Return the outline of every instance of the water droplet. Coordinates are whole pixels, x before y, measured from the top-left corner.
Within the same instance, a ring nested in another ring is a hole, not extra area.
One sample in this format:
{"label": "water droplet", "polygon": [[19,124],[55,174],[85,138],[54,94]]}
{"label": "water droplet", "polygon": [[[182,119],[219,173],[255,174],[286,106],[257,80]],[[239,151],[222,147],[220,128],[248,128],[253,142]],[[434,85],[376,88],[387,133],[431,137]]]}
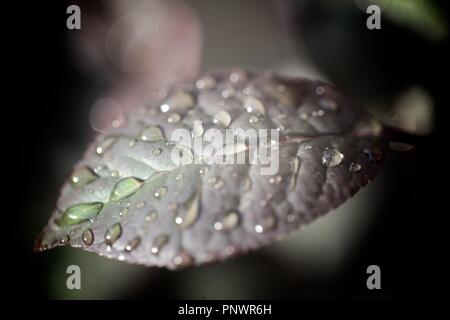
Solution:
{"label": "water droplet", "polygon": [[155,237],[153,241],[152,247],[150,250],[151,253],[156,255],[157,254],[161,251],[162,247],[167,244],[169,240],[169,236],[164,234],[163,234]]}
{"label": "water droplet", "polygon": [[139,236],[128,242],[129,243],[125,246],[125,250],[126,252],[130,252],[132,251],[139,246],[141,242],[141,238]]}
{"label": "water droplet", "polygon": [[214,189],[216,189],[217,190],[222,188],[224,184],[223,180],[219,179],[214,183]]}
{"label": "water droplet", "polygon": [[137,141],[135,139],[131,139],[133,140],[130,140],[128,144],[129,144],[130,148],[131,147],[135,145]]}
{"label": "water droplet", "polygon": [[297,177],[300,166],[300,159],[297,157],[295,157],[289,160],[289,166],[291,173],[289,185],[289,190],[291,191],[295,189],[297,181]]}
{"label": "water droplet", "polygon": [[218,112],[214,115],[213,122],[213,123],[218,124],[218,123],[222,125],[222,126],[226,128],[230,125],[232,120],[230,115],[227,111],[223,111],[223,110]]}
{"label": "water droplet", "polygon": [[104,204],[100,202],[94,202],[92,203],[87,203],[74,205],[70,207],[66,210],[61,218],[58,222],[58,225],[61,227],[75,225],[88,220],[93,220],[101,210]]}
{"label": "water droplet", "polygon": [[87,229],[83,231],[82,236],[82,240],[84,244],[89,246],[90,245],[94,242],[94,235],[92,230],[91,229]]}
{"label": "water droplet", "polygon": [[179,181],[183,179],[183,174],[178,174],[175,179],[177,180],[175,181]]}
{"label": "water droplet", "polygon": [[154,191],[154,194],[153,194],[155,198],[159,200],[163,198],[164,198],[164,197],[167,193],[167,187],[163,186],[164,187],[161,187]]}
{"label": "water droplet", "polygon": [[254,124],[252,123],[257,123],[259,120],[257,116],[253,115],[249,117],[249,123]]}
{"label": "water droplet", "polygon": [[148,142],[163,140],[165,139],[162,130],[157,126],[151,126],[142,130],[139,135],[139,139],[145,141],[150,141]]}
{"label": "water droplet", "polygon": [[264,106],[262,102],[258,99],[257,98],[252,96],[248,96],[247,98],[246,96],[244,103],[244,107],[247,111],[248,112],[256,112],[256,113],[261,115],[265,115],[266,111]]}
{"label": "water droplet", "polygon": [[127,215],[129,211],[129,209],[125,207],[126,208],[122,208],[119,213],[119,216],[123,217]]}
{"label": "water droplet", "polygon": [[323,152],[322,153],[322,164],[327,167],[335,167],[341,164],[344,158],[344,155],[338,150],[334,148],[325,148]]}
{"label": "water droplet", "polygon": [[202,137],[202,136],[204,133],[204,129],[202,123],[202,121],[195,120],[193,124],[192,135],[194,137]]}
{"label": "water droplet", "polygon": [[196,192],[194,196],[186,202],[185,207],[186,207],[186,211],[183,218],[179,216],[175,218],[175,222],[179,227],[181,229],[185,229],[191,226],[197,219],[200,208],[200,192]]}
{"label": "water droplet", "polygon": [[114,137],[110,137],[105,139],[101,142],[100,142],[96,148],[96,152],[98,155],[102,155],[113,145],[116,140],[116,138]]}
{"label": "water droplet", "polygon": [[269,183],[272,184],[277,183],[277,184],[282,182],[283,179],[282,176],[278,175],[275,177],[273,177],[269,178]]}
{"label": "water droplet", "polygon": [[156,156],[160,155],[162,151],[162,149],[160,148],[153,148],[152,150],[152,154]]}
{"label": "water droplet", "polygon": [[234,228],[238,225],[239,221],[239,214],[233,211],[229,213],[219,221],[215,222],[214,225],[214,229],[218,231],[228,231]]}
{"label": "water droplet", "polygon": [[131,177],[120,180],[116,185],[115,185],[112,192],[110,197],[110,201],[114,202],[120,200],[129,196],[135,193],[142,186],[143,182],[136,178]]}
{"label": "water droplet", "polygon": [[300,118],[303,120],[307,120],[309,117],[307,113],[302,112],[301,114],[300,112]]}
{"label": "water droplet", "polygon": [[319,106],[324,109],[330,111],[337,111],[339,108],[338,104],[336,101],[326,98],[321,98],[319,101]]}
{"label": "water droplet", "polygon": [[349,170],[353,172],[359,172],[362,168],[362,166],[360,164],[352,162],[349,167]]}
{"label": "water droplet", "polygon": [[252,186],[252,181],[250,177],[246,176],[243,180],[243,185],[244,191],[250,191]]}
{"label": "water droplet", "polygon": [[203,177],[206,176],[207,172],[208,172],[208,168],[206,167],[202,168],[200,168],[199,171],[199,175]]}
{"label": "water droplet", "polygon": [[63,236],[61,239],[60,237],[59,244],[61,245],[65,245],[69,243],[70,241],[70,236],[68,235]]}
{"label": "water droplet", "polygon": [[178,268],[186,267],[190,265],[191,265],[193,261],[191,256],[185,252],[180,252],[180,253],[176,255],[173,259],[173,263],[177,269]]}
{"label": "water droplet", "polygon": [[191,94],[183,90],[178,90],[169,96],[165,102],[169,107],[169,109],[175,110],[174,109],[182,111],[192,107],[193,105],[194,107],[194,102],[193,98]]}
{"label": "water droplet", "polygon": [[122,234],[122,225],[121,227],[120,223],[116,223],[107,230],[105,234],[105,241],[108,246],[110,246],[114,244],[120,237]]}
{"label": "water droplet", "polygon": [[181,118],[180,114],[176,113],[174,113],[170,115],[167,120],[169,122],[167,123],[172,123],[172,124],[180,122]]}
{"label": "water droplet", "polygon": [[118,177],[120,174],[118,170],[115,170],[111,171],[111,177]]}
{"label": "water droplet", "polygon": [[92,170],[87,167],[81,167],[77,169],[73,172],[73,173],[70,180],[71,184],[76,188],[82,187],[83,186],[97,179],[98,177]]}
{"label": "water droplet", "polygon": [[276,223],[276,219],[274,215],[270,215],[263,218],[262,223],[256,225],[254,229],[255,229],[255,232],[260,234],[261,233],[263,232],[274,228]]}
{"label": "water droplet", "polygon": [[145,202],[143,201],[141,201],[136,204],[136,208],[141,209],[145,207]]}
{"label": "water droplet", "polygon": [[158,215],[156,211],[154,211],[150,212],[147,216],[146,214],[145,221],[148,223],[154,222],[157,219]]}
{"label": "water droplet", "polygon": [[216,84],[215,80],[211,77],[209,76],[205,76],[200,79],[196,81],[196,88],[200,90],[206,89],[213,88]]}

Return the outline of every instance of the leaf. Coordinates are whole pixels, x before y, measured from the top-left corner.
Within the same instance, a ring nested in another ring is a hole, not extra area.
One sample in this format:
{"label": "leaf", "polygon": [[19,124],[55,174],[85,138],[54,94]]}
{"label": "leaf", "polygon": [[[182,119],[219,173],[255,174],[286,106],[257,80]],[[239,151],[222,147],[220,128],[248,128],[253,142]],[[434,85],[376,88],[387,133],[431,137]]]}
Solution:
{"label": "leaf", "polygon": [[[172,89],[167,97],[158,103],[152,103],[128,115],[125,127],[111,129],[92,144],[68,181],[63,187],[54,213],[37,240],[36,249],[43,250],[67,244],[113,258],[149,266],[163,266],[171,269],[225,259],[236,254],[261,247],[283,237],[340,205],[375,177],[379,170],[386,143],[379,138],[382,126],[361,107],[342,95],[332,86],[323,82],[304,79],[288,79],[274,75],[261,75],[239,70],[222,70],[205,75],[194,83],[183,84]],[[221,154],[244,155],[248,160],[253,151],[238,129],[277,129],[280,141],[268,140],[264,146],[272,152],[279,151],[279,169],[275,174],[263,175],[263,168],[268,167],[259,162],[242,164],[207,164],[208,157],[195,151],[185,143],[170,141],[171,134],[178,128],[190,129],[193,137],[203,136],[211,127],[223,133],[230,128],[240,141],[235,149],[223,146]],[[182,161],[176,162],[172,156],[173,152],[184,156]]]}

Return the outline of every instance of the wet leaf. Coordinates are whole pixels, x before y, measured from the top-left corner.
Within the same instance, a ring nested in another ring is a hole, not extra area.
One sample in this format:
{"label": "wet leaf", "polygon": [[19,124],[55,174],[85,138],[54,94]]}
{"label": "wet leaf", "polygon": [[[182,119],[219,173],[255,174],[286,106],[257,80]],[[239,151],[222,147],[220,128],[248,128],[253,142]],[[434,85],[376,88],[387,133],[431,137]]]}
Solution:
{"label": "wet leaf", "polygon": [[[261,75],[239,70],[211,72],[194,82],[177,86],[160,102],[143,107],[128,115],[125,126],[111,129],[91,144],[85,156],[76,166],[79,184],[69,179],[62,189],[55,212],[37,240],[36,250],[43,250],[63,245],[78,247],[120,260],[150,266],[163,266],[171,269],[221,260],[272,242],[287,235],[343,203],[374,178],[379,171],[386,144],[379,138],[381,125],[362,108],[341,94],[332,85],[305,79],[288,79],[273,75]],[[279,152],[279,169],[269,175],[263,174],[266,164],[259,162],[240,164],[211,164],[204,154],[199,154],[185,141],[171,141],[173,130],[185,128],[193,139],[206,135],[209,129],[214,128],[223,133],[229,128],[238,142],[236,148],[220,147],[220,154],[240,156],[249,160],[254,151],[238,129],[275,129],[279,134],[279,140],[269,139],[263,146],[272,152]],[[175,161],[173,154],[181,155],[182,161]]]}

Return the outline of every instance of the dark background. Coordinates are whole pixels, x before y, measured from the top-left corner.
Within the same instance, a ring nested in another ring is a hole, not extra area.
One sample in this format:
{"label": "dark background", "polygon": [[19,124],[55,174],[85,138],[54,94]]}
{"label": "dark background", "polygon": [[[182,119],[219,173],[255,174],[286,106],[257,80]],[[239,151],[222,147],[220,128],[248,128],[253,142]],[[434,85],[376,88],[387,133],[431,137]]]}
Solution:
{"label": "dark background", "polygon": [[[355,29],[351,24],[365,23],[365,15],[340,15],[334,17],[311,4],[301,4],[294,1],[288,3],[288,13],[291,18],[293,37],[301,36],[316,63],[338,87],[364,101],[370,101],[375,97],[388,102],[406,86],[419,84],[426,88],[435,101],[435,130],[410,152],[392,152],[386,157],[385,171],[378,187],[382,189],[382,197],[377,198],[376,212],[370,226],[353,249],[351,257],[343,265],[342,270],[331,277],[325,275],[313,277],[283,265],[264,250],[255,252],[216,267],[219,277],[221,270],[252,271],[255,277],[261,279],[258,292],[242,295],[235,298],[336,298],[401,299],[422,297],[439,298],[437,288],[442,285],[447,273],[444,260],[449,250],[442,247],[446,233],[443,222],[449,210],[437,204],[447,188],[445,182],[438,187],[438,181],[443,179],[447,164],[447,148],[442,146],[437,129],[443,120],[442,113],[448,106],[447,56],[446,52],[447,42],[430,43],[411,31],[383,22],[383,27],[375,35],[363,28]],[[9,158],[14,157],[14,169],[21,174],[6,185],[9,190],[13,189],[14,210],[2,213],[9,219],[3,227],[12,230],[11,253],[4,261],[13,268],[6,276],[12,295],[26,298],[65,298],[54,293],[52,280],[55,264],[69,248],[60,248],[48,253],[36,253],[32,251],[34,238],[48,219],[59,191],[70,170],[73,158],[80,158],[84,148],[93,136],[88,121],[90,104],[99,92],[108,86],[108,80],[90,77],[79,69],[74,61],[75,50],[67,39],[70,32],[65,27],[67,1],[51,2],[47,1],[12,10],[15,18],[9,23],[10,43],[15,59],[11,64],[16,67],[12,81],[17,91],[13,100],[3,107],[13,111],[8,138],[20,143],[17,151],[3,150]],[[173,273],[165,270],[153,270],[151,286],[143,282],[113,296],[117,298],[209,298],[201,295],[181,293],[179,286],[183,279],[194,275],[196,271],[188,270]],[[331,19],[334,28],[343,28],[352,47],[347,49],[364,57],[360,63],[365,68],[376,70],[376,76],[367,70],[361,79],[361,69],[352,57],[340,54],[327,56],[323,52],[338,52],[327,40],[327,25]],[[369,264],[378,264],[382,271],[382,291],[370,291],[365,287],[366,269]],[[303,19],[299,13],[301,6],[307,6],[308,19]],[[438,5],[447,20],[448,10],[440,1]],[[329,64],[343,65],[345,75],[340,69]],[[120,277],[126,279],[128,274],[120,271]],[[122,263],[110,262],[120,269]],[[139,267],[139,273],[145,273],[147,269]],[[55,153],[62,160],[55,162]],[[354,88],[355,78],[360,87]],[[62,279],[65,277],[64,270],[60,270]]]}

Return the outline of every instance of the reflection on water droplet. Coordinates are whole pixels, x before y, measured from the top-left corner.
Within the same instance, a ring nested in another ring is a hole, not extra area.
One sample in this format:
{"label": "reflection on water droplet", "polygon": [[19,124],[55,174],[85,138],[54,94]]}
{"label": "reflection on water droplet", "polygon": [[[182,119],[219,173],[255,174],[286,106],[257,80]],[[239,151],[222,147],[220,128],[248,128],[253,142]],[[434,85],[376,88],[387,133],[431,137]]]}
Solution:
{"label": "reflection on water droplet", "polygon": [[61,218],[58,222],[58,225],[62,227],[78,224],[85,221],[94,219],[103,207],[103,203],[97,202],[92,203],[78,204],[70,207],[66,210]]}
{"label": "reflection on water droplet", "polygon": [[179,181],[183,179],[183,174],[178,174],[175,179],[177,180],[175,181]]}
{"label": "reflection on water droplet", "polygon": [[161,112],[165,113],[169,111],[170,110],[170,106],[167,104],[165,103],[161,105],[160,108]]}
{"label": "reflection on water droplet", "polygon": [[145,141],[150,141],[148,142],[163,140],[165,139],[162,130],[157,126],[151,126],[142,130],[139,135],[139,139]]}
{"label": "reflection on water droplet", "polygon": [[139,246],[141,242],[141,238],[138,236],[130,241],[125,247],[125,251],[130,252],[132,251]]}
{"label": "reflection on water droplet", "polygon": [[315,91],[316,95],[319,95],[320,96],[324,94],[325,92],[325,88],[321,87],[323,86],[319,86],[317,87],[316,87]]}
{"label": "reflection on water droplet", "polygon": [[97,179],[98,177],[92,170],[87,167],[80,167],[74,171],[71,177],[70,181],[73,187],[78,188],[83,186]]}
{"label": "reflection on water droplet", "polygon": [[264,230],[263,226],[258,224],[258,225],[255,226],[255,231],[258,233],[262,233]]}
{"label": "reflection on water droplet", "polygon": [[180,114],[176,113],[174,113],[170,115],[167,120],[168,122],[169,123],[173,123],[171,124],[177,123],[181,121],[181,117]]}
{"label": "reflection on water droplet", "polygon": [[214,190],[215,189],[217,190],[222,188],[224,184],[223,180],[219,179],[215,182],[214,186]]}
{"label": "reflection on water droplet", "polygon": [[214,116],[213,121],[213,123],[218,124],[218,123],[222,125],[222,126],[226,128],[230,125],[232,120],[230,114],[227,112],[222,110],[222,111],[217,112]]}
{"label": "reflection on water droplet", "polygon": [[322,153],[322,164],[327,167],[335,167],[341,164],[344,158],[344,156],[338,149],[332,148],[325,148],[323,152]]}
{"label": "reflection on water droplet", "polygon": [[135,193],[142,186],[143,182],[140,180],[136,178],[131,177],[129,178],[125,178],[116,183],[114,187],[110,197],[110,201],[114,202],[120,200],[129,196]]}
{"label": "reflection on water droplet", "polygon": [[122,228],[120,224],[121,223],[116,223],[106,231],[105,236],[105,240],[106,244],[110,246],[112,245],[119,239],[122,234]]}
{"label": "reflection on water droplet", "polygon": [[94,235],[92,230],[91,229],[87,229],[83,231],[82,236],[82,240],[84,244],[89,246],[90,245],[94,242]]}
{"label": "reflection on water droplet", "polygon": [[153,241],[152,247],[150,250],[151,253],[155,255],[159,253],[161,250],[163,246],[167,244],[169,240],[169,236],[164,234],[163,234],[155,237]]}
{"label": "reflection on water droplet", "polygon": [[262,102],[258,99],[257,98],[252,96],[249,96],[245,98],[244,103],[244,107],[247,111],[248,112],[256,112],[256,113],[261,115],[265,115],[266,111],[264,106]]}
{"label": "reflection on water droplet", "polygon": [[149,223],[153,222],[157,219],[158,215],[156,211],[154,211],[150,212],[147,216],[146,214],[145,221]]}
{"label": "reflection on water droplet", "polygon": [[359,172],[362,168],[362,166],[360,164],[352,162],[349,167],[349,170],[353,172]]}
{"label": "reflection on water droplet", "polygon": [[167,191],[167,187],[163,186],[164,187],[161,187],[154,191],[154,194],[153,194],[155,198],[159,200],[163,198],[164,198],[165,194],[166,196]]}
{"label": "reflection on water droplet", "polygon": [[114,137],[110,137],[103,140],[103,141],[99,143],[96,149],[96,153],[99,155],[103,155],[114,143],[116,140],[116,138]]}
{"label": "reflection on water droplet", "polygon": [[135,145],[137,141],[135,139],[131,139],[133,140],[130,140],[128,144],[129,144],[130,148],[131,147]]}

